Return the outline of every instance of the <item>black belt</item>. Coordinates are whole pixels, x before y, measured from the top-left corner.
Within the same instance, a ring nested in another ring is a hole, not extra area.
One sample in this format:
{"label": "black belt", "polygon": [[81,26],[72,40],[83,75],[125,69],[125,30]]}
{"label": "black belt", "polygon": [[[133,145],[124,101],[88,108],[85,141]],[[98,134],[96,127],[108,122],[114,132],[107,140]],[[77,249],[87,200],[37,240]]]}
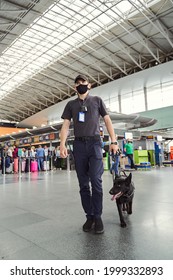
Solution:
{"label": "black belt", "polygon": [[96,135],[94,136],[89,136],[75,137],[75,140],[80,141],[89,141],[96,140],[100,140],[100,135]]}

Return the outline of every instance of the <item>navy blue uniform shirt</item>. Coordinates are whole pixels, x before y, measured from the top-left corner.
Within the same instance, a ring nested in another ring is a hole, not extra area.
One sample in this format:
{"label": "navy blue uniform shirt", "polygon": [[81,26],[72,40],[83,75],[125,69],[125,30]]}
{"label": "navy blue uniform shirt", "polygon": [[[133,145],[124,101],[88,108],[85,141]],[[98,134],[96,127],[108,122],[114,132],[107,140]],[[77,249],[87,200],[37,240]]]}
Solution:
{"label": "navy blue uniform shirt", "polygon": [[[84,101],[78,98],[74,100],[69,101],[66,105],[64,109],[64,111],[61,117],[63,119],[73,120],[74,128],[74,134],[76,137],[100,135],[100,116],[103,117],[108,114],[104,103],[100,97],[87,95],[87,96]],[[81,106],[87,106],[87,111],[83,113],[85,114],[84,118],[84,122],[80,122],[79,119],[79,112],[81,112]]]}

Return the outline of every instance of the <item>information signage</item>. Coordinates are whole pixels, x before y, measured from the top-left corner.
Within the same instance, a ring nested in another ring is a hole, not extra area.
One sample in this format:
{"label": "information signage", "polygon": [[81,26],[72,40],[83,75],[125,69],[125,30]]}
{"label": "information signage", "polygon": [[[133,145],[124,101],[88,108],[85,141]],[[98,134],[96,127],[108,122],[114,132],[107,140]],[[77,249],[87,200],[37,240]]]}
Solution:
{"label": "information signage", "polygon": [[49,139],[49,134],[45,135],[44,134],[44,138],[47,142]]}
{"label": "information signage", "polygon": [[34,139],[34,143],[40,142],[39,141],[39,136],[35,136]]}
{"label": "information signage", "polygon": [[50,141],[51,140],[54,140],[55,138],[55,134],[53,133],[52,132],[49,136]]}

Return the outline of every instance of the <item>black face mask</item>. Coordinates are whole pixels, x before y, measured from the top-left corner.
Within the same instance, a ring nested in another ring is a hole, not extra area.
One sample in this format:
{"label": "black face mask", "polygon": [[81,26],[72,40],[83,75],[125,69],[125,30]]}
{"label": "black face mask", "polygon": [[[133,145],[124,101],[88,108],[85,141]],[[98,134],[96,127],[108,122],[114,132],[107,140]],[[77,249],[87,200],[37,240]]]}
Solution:
{"label": "black face mask", "polygon": [[88,90],[88,85],[81,84],[76,87],[78,93],[81,94],[85,94]]}

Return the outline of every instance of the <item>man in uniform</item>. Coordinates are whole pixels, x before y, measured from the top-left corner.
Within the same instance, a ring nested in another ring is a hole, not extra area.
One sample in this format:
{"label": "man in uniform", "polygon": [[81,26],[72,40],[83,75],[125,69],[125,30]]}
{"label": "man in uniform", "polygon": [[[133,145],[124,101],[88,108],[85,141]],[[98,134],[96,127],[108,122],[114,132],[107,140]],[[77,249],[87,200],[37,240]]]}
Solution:
{"label": "man in uniform", "polygon": [[127,138],[127,142],[124,147],[124,150],[130,162],[131,169],[135,169],[135,170],[137,169],[134,163],[133,156],[133,145],[132,140],[128,139]]}
{"label": "man in uniform", "polygon": [[[104,121],[111,140],[110,149],[115,154],[118,148],[114,131],[111,120],[106,110],[105,104],[100,97],[89,95],[89,90],[91,87],[88,78],[83,75],[78,75],[75,79],[75,89],[79,97],[70,101],[66,104],[62,117],[64,120],[60,134],[60,154],[62,158],[66,158],[68,154],[67,155],[66,141],[71,120],[73,120],[75,140],[74,138],[73,151],[76,171],[79,183],[81,200],[84,211],[87,219],[83,227],[83,231],[87,232],[93,229],[94,226],[95,233],[99,234],[104,232],[104,226],[101,218],[103,201],[102,180],[103,169],[102,152],[102,148],[100,134],[100,115]],[[91,188],[89,187],[91,182]]]}

